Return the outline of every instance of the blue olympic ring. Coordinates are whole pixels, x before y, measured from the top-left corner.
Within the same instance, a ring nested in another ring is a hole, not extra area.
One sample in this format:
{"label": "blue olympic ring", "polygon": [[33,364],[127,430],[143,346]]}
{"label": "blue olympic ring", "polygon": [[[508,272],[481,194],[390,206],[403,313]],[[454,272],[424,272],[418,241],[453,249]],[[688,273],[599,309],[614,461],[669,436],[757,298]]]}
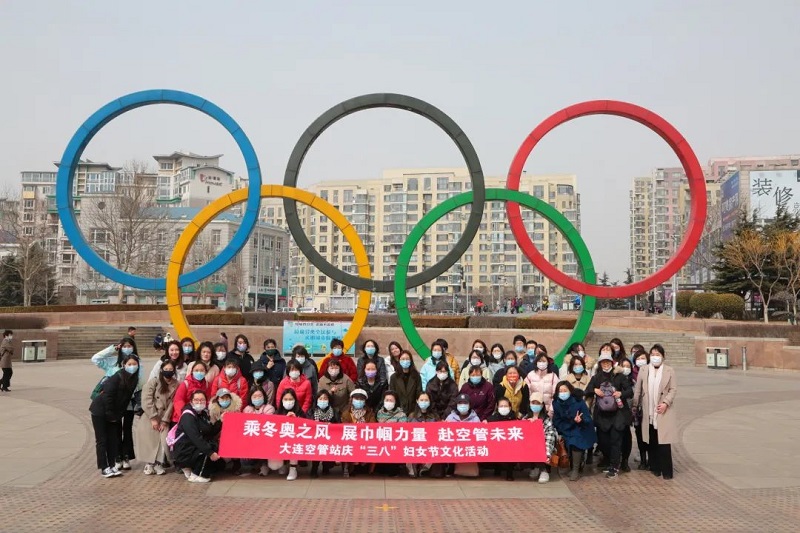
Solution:
{"label": "blue olympic ring", "polygon": [[56,185],[56,200],[58,213],[66,235],[79,255],[95,270],[107,278],[126,286],[147,290],[166,290],[166,278],[150,278],[134,275],[120,270],[103,260],[86,241],[79,228],[73,208],[73,184],[75,171],[86,146],[102,127],[115,118],[130,110],[149,105],[166,103],[180,105],[200,111],[213,119],[225,128],[235,140],[245,160],[249,182],[249,188],[245,213],[240,226],[226,247],[213,259],[201,267],[181,275],[179,279],[179,286],[184,287],[200,281],[224,267],[245,245],[258,220],[262,177],[258,159],[250,141],[236,121],[218,106],[198,96],[186,92],[170,90],[146,90],[123,96],[105,105],[88,118],[78,129],[67,146],[60,162]]}

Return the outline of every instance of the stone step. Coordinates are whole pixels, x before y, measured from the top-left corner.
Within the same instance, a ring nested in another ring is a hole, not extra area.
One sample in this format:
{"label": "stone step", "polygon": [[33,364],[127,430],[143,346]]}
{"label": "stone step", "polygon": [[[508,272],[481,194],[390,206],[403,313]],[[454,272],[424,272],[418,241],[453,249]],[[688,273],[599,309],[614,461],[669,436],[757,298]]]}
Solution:
{"label": "stone step", "polygon": [[[67,329],[58,330],[58,359],[88,359],[94,354],[110,345],[118,342],[127,332],[127,327],[111,326],[73,326]],[[155,326],[137,326],[137,346],[140,353],[149,353],[154,337],[159,333],[163,334],[163,328]]]}

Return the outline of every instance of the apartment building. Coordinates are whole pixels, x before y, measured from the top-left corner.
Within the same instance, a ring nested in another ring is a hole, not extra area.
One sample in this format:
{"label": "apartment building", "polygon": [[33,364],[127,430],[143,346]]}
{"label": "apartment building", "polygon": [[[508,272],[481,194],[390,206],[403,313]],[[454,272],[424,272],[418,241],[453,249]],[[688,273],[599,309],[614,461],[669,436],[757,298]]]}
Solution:
{"label": "apartment building", "polygon": [[[331,203],[347,217],[359,234],[367,250],[375,279],[393,279],[400,251],[408,235],[420,219],[435,206],[472,188],[467,168],[386,169],[380,179],[321,182],[306,188]],[[516,296],[533,305],[540,305],[545,295],[554,307],[571,306],[575,297],[542,276],[521,253],[508,227],[504,202],[487,202],[479,231],[460,261],[447,272],[428,283],[407,291],[410,305],[442,310],[463,310],[480,298],[489,306]],[[330,309],[349,309],[355,302],[354,291],[335,282],[320,272],[292,244],[290,252],[290,301],[292,305]],[[466,206],[450,213],[435,223],[420,242],[409,266],[409,274],[423,271],[442,259],[462,235],[471,207]],[[352,252],[335,227],[317,211],[300,205],[297,210],[313,246],[332,264],[351,274],[358,273]],[[557,207],[580,231],[580,199],[575,175],[522,176],[520,189]],[[567,241],[539,215],[523,208],[523,220],[537,248],[558,268],[572,275],[578,275],[577,261]],[[262,205],[262,219],[279,226],[286,224],[282,199],[265,199]],[[373,308],[385,309],[394,296],[390,294],[373,294]],[[505,187],[506,177],[486,177],[486,187]]]}

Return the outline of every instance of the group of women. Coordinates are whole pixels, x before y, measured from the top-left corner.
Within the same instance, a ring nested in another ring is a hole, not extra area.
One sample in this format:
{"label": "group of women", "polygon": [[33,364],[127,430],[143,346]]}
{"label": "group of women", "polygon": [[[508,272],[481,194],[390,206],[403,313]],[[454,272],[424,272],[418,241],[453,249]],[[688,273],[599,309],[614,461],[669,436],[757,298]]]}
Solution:
{"label": "group of women", "polygon": [[[544,346],[517,334],[510,350],[497,343],[490,347],[476,339],[468,356],[460,365],[442,338],[430,345],[431,355],[418,369],[413,354],[393,340],[384,355],[375,339],[362,343],[357,359],[345,354],[342,340],[331,341],[331,352],[315,363],[303,345],[295,347],[287,359],[278,351],[275,339],[265,339],[260,357],[251,356],[248,337],[236,335],[232,351],[227,349],[227,339],[197,344],[190,338],[155,346],[163,353],[148,375],[142,368],[134,339],[129,337],[91,357],[105,375],[94,392],[90,410],[96,438],[97,465],[104,477],[117,477],[134,460],[134,419],[140,415],[135,432],[136,452],[146,475],[163,475],[173,463],[190,481],[204,483],[228,465],[235,475],[247,468],[265,477],[276,470],[289,481],[298,478],[298,461],[221,458],[218,453],[218,438],[226,413],[239,412],[282,415],[330,423],[407,422],[491,422],[522,419],[543,421],[547,462],[530,465],[499,464],[489,465],[512,481],[519,467],[530,468],[529,477],[543,484],[550,480],[550,461],[561,438],[569,456],[571,481],[578,479],[586,464],[594,464],[595,447],[602,456],[596,465],[609,479],[629,470],[634,430],[640,457],[639,468],[671,480],[673,472],[670,444],[676,429],[673,405],[676,390],[675,373],[665,362],[664,348],[655,344],[649,351],[635,344],[629,356],[619,338],[601,346],[596,358],[586,354],[582,344],[572,344],[559,369]],[[379,465],[384,472],[439,477],[452,473],[477,476],[478,471],[437,464]],[[310,463],[310,476],[326,475],[339,465],[345,478],[358,473],[372,474],[376,464]]]}

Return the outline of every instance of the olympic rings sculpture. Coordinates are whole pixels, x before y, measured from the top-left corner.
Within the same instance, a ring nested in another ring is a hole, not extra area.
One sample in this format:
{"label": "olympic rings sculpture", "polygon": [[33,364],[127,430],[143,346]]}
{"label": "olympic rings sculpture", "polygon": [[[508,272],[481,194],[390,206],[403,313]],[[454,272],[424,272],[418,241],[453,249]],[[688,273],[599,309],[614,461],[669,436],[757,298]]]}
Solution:
{"label": "olympic rings sculpture", "polygon": [[[295,145],[286,167],[283,185],[262,185],[258,158],[247,136],[235,120],[211,102],[193,94],[171,90],[147,90],[123,96],[102,107],[81,125],[68,144],[60,162],[56,187],[56,203],[65,233],[78,253],[91,267],[110,280],[135,288],[166,291],[170,317],[179,337],[193,337],[181,304],[181,288],[206,278],[226,265],[245,245],[258,220],[260,201],[263,197],[283,197],[288,227],[301,251],[311,263],[333,280],[359,291],[358,305],[344,342],[346,351],[354,344],[365,324],[372,292],[390,292],[394,294],[400,324],[409,342],[424,360],[431,353],[413,324],[407,303],[406,291],[434,279],[452,267],[467,250],[480,227],[485,201],[504,201],[514,237],[525,255],[545,276],[562,286],[585,296],[580,316],[568,341],[554,359],[560,365],[569,344],[583,340],[589,331],[598,298],[620,298],[648,291],[671,277],[686,263],[699,242],[706,220],[706,191],[702,169],[690,145],[671,124],[651,111],[629,103],[607,100],[583,102],[554,113],[531,132],[520,147],[510,167],[506,189],[486,189],[479,158],[467,136],[451,118],[431,104],[410,96],[388,93],[369,94],[347,100],[326,111],[309,126]],[[164,103],[185,106],[202,112],[214,119],[232,135],[244,157],[249,181],[248,187],[223,196],[201,210],[183,231],[175,246],[164,278],[144,278],[119,270],[102,259],[91,247],[80,232],[73,208],[73,184],[75,171],[88,142],[110,121],[128,111],[144,106]],[[561,213],[547,203],[518,190],[523,166],[536,144],[552,129],[572,119],[593,114],[608,114],[635,120],[660,135],[678,156],[688,179],[691,195],[690,221],[680,248],[662,269],[645,279],[629,285],[610,287],[596,286],[596,275],[589,251],[577,230]],[[303,160],[314,141],[333,123],[354,112],[381,107],[407,110],[426,118],[441,128],[453,140],[465,159],[472,184],[472,191],[448,199],[427,213],[412,231],[401,250],[394,280],[372,280],[368,257],[360,237],[344,215],[319,196],[295,188]],[[409,262],[415,247],[426,231],[442,216],[466,204],[472,207],[463,235],[444,258],[426,271],[407,278]],[[358,272],[355,276],[334,267],[314,249],[301,226],[296,207],[297,202],[310,206],[329,218],[344,235],[355,255]],[[536,249],[525,229],[520,212],[520,204],[537,211],[564,235],[577,257],[582,280],[573,278],[557,270]],[[200,231],[223,209],[247,201],[241,225],[225,248],[207,263],[187,273],[182,273],[188,252]]]}

